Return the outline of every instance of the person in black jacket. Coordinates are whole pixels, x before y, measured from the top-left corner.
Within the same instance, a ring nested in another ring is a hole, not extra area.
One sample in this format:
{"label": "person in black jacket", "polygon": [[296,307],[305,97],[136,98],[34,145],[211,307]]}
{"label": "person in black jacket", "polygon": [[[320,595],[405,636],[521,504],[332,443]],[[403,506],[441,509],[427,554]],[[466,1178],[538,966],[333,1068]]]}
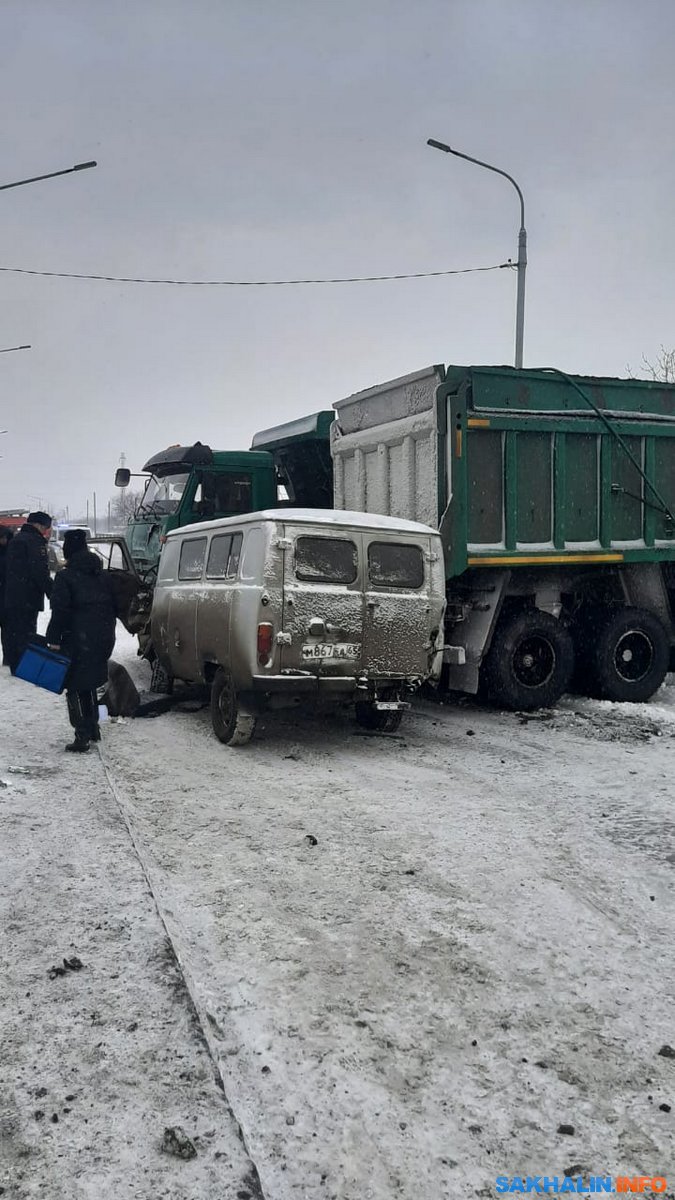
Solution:
{"label": "person in black jacket", "polygon": [[3,659],[3,665],[9,666],[6,645],[5,622],[5,592],[6,570],[6,559],[7,547],[13,536],[13,530],[8,527],[0,525],[0,636],[2,645]]}
{"label": "person in black jacket", "polygon": [[38,511],[29,514],[26,523],[8,545],[6,555],[4,632],[5,636],[5,657],[13,675],[24,651],[36,632],[38,616],[44,607],[44,598],[51,594],[52,582],[49,570],[47,544],[53,519],[44,512]]}
{"label": "person in black jacket", "polygon": [[110,581],[99,556],[87,550],[85,531],[75,529],[66,532],[63,545],[65,567],[56,575],[51,600],[52,614],[46,636],[49,647],[61,651],[72,660],[66,678],[66,696],[69,718],[75,732],[74,741],[65,748],[73,752],[87,752],[91,741],[100,741],[97,688],[107,683],[108,664],[115,642],[116,609]]}

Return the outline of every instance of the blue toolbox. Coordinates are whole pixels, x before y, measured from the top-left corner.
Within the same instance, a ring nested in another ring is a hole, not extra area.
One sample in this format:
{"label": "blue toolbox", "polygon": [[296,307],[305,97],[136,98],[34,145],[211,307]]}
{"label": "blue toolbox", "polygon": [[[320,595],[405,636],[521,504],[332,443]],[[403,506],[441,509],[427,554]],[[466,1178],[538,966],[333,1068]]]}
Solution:
{"label": "blue toolbox", "polygon": [[24,652],[16,669],[15,676],[46,690],[58,694],[63,691],[66,674],[70,666],[70,659],[63,655],[50,650],[45,646],[30,644]]}

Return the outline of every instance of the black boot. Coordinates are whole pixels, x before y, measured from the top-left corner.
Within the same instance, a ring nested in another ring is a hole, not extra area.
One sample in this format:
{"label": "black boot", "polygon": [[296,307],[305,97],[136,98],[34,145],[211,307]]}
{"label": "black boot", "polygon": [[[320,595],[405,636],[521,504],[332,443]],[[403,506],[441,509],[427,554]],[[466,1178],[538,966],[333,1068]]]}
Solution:
{"label": "black boot", "polygon": [[74,741],[65,747],[66,751],[76,753],[83,753],[88,752],[90,748],[90,744],[88,739],[83,738],[76,736]]}

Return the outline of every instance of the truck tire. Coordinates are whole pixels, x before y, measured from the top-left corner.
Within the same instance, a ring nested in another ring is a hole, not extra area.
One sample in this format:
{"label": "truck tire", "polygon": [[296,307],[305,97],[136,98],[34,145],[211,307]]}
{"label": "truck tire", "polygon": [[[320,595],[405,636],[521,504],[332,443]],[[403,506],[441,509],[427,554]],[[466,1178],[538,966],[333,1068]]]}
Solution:
{"label": "truck tire", "polygon": [[649,611],[636,608],[621,608],[605,613],[595,626],[593,639],[588,642],[587,677],[588,693],[602,699],[614,701],[643,702],[649,699],[662,684],[669,667],[670,647],[667,634],[659,619]]}
{"label": "truck tire", "polygon": [[404,711],[379,711],[370,702],[356,702],[355,707],[356,722],[363,728],[373,731],[392,733],[397,731],[401,723]]}
{"label": "truck tire", "polygon": [[567,689],[574,667],[574,651],[572,639],[566,628],[554,616],[536,609],[531,609],[503,618],[498,625],[484,667],[485,684],[491,700],[508,709],[526,711],[554,705]]}
{"label": "truck tire", "polygon": [[159,694],[171,695],[173,692],[174,678],[164,668],[157,657],[152,660],[150,688],[151,692]]}
{"label": "truck tire", "polygon": [[247,744],[255,733],[256,719],[254,714],[243,709],[240,704],[231,675],[219,667],[214,677],[211,690],[211,716],[213,730],[216,736],[224,745],[239,746]]}

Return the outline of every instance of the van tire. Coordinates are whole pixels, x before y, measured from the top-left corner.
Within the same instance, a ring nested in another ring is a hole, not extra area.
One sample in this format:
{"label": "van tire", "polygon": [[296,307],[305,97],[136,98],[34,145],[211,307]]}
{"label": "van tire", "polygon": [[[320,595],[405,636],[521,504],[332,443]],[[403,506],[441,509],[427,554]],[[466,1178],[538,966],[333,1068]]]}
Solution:
{"label": "van tire", "polygon": [[373,704],[365,702],[356,702],[355,707],[356,722],[362,727],[372,731],[392,733],[396,732],[400,726],[404,711],[378,711]]}
{"label": "van tire", "polygon": [[171,695],[173,693],[174,679],[165,669],[159,660],[156,656],[151,663],[151,672],[150,691],[157,694]]}
{"label": "van tire", "polygon": [[669,668],[670,648],[666,631],[656,616],[647,610],[631,607],[606,611],[595,625],[594,636],[587,641],[588,655],[586,666],[586,692],[596,697],[616,702],[644,702],[651,698],[661,685]]}
{"label": "van tire", "polygon": [[254,714],[241,708],[231,675],[219,667],[214,677],[211,689],[211,715],[213,730],[216,736],[223,744],[231,746],[241,746],[247,744],[253,736],[256,724],[256,718]]}
{"label": "van tire", "polygon": [[484,680],[491,700],[501,706],[512,710],[529,711],[554,705],[568,688],[574,665],[574,650],[572,638],[564,625],[550,614],[537,609],[530,609],[504,617],[497,626],[483,669]]}

